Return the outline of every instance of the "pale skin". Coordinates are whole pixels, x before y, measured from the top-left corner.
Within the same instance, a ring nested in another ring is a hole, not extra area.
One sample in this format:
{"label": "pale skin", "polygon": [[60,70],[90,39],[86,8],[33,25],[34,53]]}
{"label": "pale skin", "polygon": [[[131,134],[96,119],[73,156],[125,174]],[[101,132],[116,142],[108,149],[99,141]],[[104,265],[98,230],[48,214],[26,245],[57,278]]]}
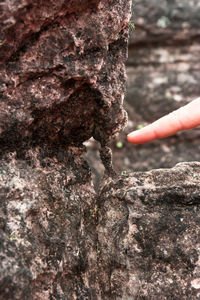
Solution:
{"label": "pale skin", "polygon": [[163,117],[149,125],[148,125],[141,129],[131,132],[127,137],[128,142],[135,144],[142,144],[150,142],[154,140],[167,137],[172,135],[176,133],[183,130],[188,130],[200,126],[200,97],[199,97],[188,104],[173,112]]}

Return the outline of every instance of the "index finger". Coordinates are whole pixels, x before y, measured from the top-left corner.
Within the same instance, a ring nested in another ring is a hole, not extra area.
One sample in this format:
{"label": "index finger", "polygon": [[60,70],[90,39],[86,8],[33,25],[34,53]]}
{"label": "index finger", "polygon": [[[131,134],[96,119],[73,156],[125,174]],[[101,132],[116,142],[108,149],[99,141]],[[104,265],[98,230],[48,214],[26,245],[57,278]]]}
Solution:
{"label": "index finger", "polygon": [[139,130],[132,132],[127,136],[127,140],[131,143],[136,144],[141,144],[149,142],[160,138],[164,138],[174,134],[179,131],[191,129],[200,125],[200,97],[199,97],[183,107],[165,116],[151,124]]}

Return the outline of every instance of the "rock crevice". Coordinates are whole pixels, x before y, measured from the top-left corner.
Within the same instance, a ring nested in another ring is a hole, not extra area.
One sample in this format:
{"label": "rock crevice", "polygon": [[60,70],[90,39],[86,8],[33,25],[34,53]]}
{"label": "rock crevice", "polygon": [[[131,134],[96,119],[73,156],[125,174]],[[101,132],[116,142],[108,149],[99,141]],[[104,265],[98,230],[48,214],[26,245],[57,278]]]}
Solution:
{"label": "rock crevice", "polygon": [[[126,114],[123,108],[126,78],[124,64],[126,60],[131,1],[123,0],[110,0],[88,1],[84,0],[31,2],[26,0],[20,2],[4,0],[1,4],[0,25],[2,32],[0,47],[1,64],[0,69],[0,195],[1,202],[0,221],[0,298],[8,300],[83,299],[168,299],[172,297],[179,299],[197,299],[199,291],[199,197],[200,163],[179,164],[173,169],[136,173],[120,176],[114,173],[108,142],[122,129],[126,122]],[[91,180],[91,171],[83,156],[86,150],[82,143],[92,137],[101,143],[100,155],[106,170],[99,192],[95,193]]]}

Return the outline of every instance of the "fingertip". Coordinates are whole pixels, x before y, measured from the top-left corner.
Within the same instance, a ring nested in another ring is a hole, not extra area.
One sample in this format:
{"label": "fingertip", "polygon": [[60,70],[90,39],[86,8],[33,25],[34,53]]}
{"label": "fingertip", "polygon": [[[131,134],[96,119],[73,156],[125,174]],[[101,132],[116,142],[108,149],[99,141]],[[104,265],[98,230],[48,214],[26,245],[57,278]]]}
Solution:
{"label": "fingertip", "polygon": [[134,137],[135,139],[135,132],[133,132],[127,135],[127,140],[129,143],[136,144],[135,141]]}
{"label": "fingertip", "polygon": [[127,135],[127,141],[131,143],[131,136],[129,135]]}
{"label": "fingertip", "polygon": [[151,141],[156,138],[155,137],[154,131],[152,134],[152,129],[147,126],[143,128],[142,129],[136,130],[127,135],[127,139],[128,141],[129,142],[136,145],[141,144],[143,144]]}

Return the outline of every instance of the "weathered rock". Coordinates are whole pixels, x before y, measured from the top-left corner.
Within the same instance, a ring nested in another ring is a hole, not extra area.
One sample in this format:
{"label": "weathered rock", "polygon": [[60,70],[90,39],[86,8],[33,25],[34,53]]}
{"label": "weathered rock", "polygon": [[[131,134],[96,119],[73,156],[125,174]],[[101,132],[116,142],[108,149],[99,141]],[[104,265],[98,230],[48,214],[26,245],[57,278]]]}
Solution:
{"label": "weathered rock", "polygon": [[145,173],[141,172],[129,174],[120,178],[107,182],[101,192],[99,198],[98,248],[100,253],[102,274],[101,285],[105,299],[181,299],[185,300],[192,299],[198,299],[200,295],[200,232],[199,228],[200,216],[200,163],[195,162],[191,163],[181,163],[170,169],[161,169],[150,171]]}
{"label": "weathered rock", "polygon": [[80,158],[81,148],[55,149],[39,148],[27,151],[25,159],[20,159],[15,152],[6,154],[0,165],[1,227],[1,245],[0,254],[1,258],[0,265],[0,299],[7,299],[82,299],[90,299],[93,289],[98,295],[98,287],[95,282],[96,274],[96,249],[95,214],[96,208],[95,195],[91,186],[90,171],[84,160]]}
{"label": "weathered rock", "polygon": [[0,143],[6,148],[24,145],[48,143],[57,144],[80,144],[92,136],[99,141],[104,144],[123,127],[126,121],[126,114],[122,107],[125,89],[125,70],[124,63],[127,57],[128,23],[130,16],[130,1],[70,1],[66,4],[61,0],[55,5],[46,0],[43,6],[27,1],[22,4],[15,2],[11,3],[6,1],[2,3],[3,12],[0,24],[4,35],[1,45],[2,61],[0,69],[1,99]]}
{"label": "weathered rock", "polygon": [[101,143],[100,156],[104,162],[107,172],[112,171],[110,150],[105,144],[123,127],[126,118],[122,105],[125,87],[124,63],[126,58],[130,10],[130,1],[122,0],[99,0],[89,1],[83,0],[30,2],[32,1],[1,1],[0,27],[2,31],[0,49],[1,64],[0,69],[0,158],[0,198],[1,202],[0,221],[1,238],[0,253],[0,298],[4,300],[87,299],[167,299],[175,297],[182,299],[196,299],[200,294],[199,283],[199,197],[200,163],[179,165],[171,170],[157,170],[147,173],[134,173],[124,177],[110,179],[107,174],[101,182],[101,189],[98,195],[94,192],[91,180],[91,171],[84,159],[85,149],[82,143],[92,136]]}
{"label": "weathered rock", "polygon": [[92,185],[90,169],[82,157],[85,151],[82,142],[93,136],[97,140],[102,144],[101,155],[109,172],[111,168],[110,152],[106,144],[126,123],[126,114],[122,106],[125,90],[125,68],[124,63],[127,57],[128,25],[131,12],[131,1],[120,0],[116,1],[83,0],[34,2],[30,1],[5,1],[1,2],[0,26],[1,30],[0,55],[0,148],[1,166],[0,171],[1,223],[1,244],[0,299],[96,299],[100,292],[98,282],[96,230],[97,215],[96,198]]}
{"label": "weathered rock", "polygon": [[0,17],[1,31],[1,39],[0,58],[1,62],[9,59],[11,55],[22,48],[27,43],[27,39],[30,41],[34,39],[41,30],[48,30],[52,25],[52,23],[56,23],[59,18],[68,15],[84,10],[88,7],[93,7],[94,4],[98,4],[100,0],[93,0],[89,1],[85,0],[73,0],[67,1],[61,0],[56,2],[52,1],[34,2],[24,0],[20,2],[10,1],[1,1],[1,13]]}
{"label": "weathered rock", "polygon": [[8,154],[1,163],[1,203],[2,207],[1,218],[1,287],[0,291],[1,299],[125,299],[129,297],[137,299],[169,299],[174,296],[178,299],[197,299],[200,292],[199,279],[200,274],[199,263],[199,224],[200,216],[199,212],[200,192],[200,163],[191,163],[179,164],[175,168],[166,170],[162,169],[144,173],[135,173],[112,180],[106,180],[97,200],[91,186],[89,169],[84,161],[80,159],[80,148],[72,148],[67,151],[54,149],[38,149],[34,151],[28,151],[26,160],[18,159],[15,153]]}

